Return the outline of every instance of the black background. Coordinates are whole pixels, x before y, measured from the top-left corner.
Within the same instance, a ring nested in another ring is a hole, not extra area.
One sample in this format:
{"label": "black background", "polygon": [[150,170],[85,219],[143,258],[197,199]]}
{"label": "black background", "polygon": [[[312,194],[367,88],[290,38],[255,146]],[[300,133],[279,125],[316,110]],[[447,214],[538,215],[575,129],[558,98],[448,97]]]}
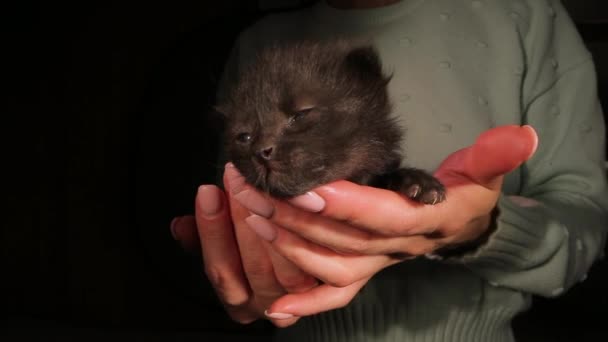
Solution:
{"label": "black background", "polygon": [[[217,131],[209,128],[205,113],[213,101],[217,80],[237,32],[270,9],[258,7],[255,1],[225,0],[217,3],[183,0],[155,4],[141,1],[23,2],[3,8],[3,77],[7,96],[0,126],[2,148],[4,211],[0,233],[0,337],[6,334],[7,341],[55,337],[92,340],[125,336],[149,340],[184,339],[213,341],[229,334],[234,340],[262,338],[270,327],[265,321],[243,327],[229,321],[214,299],[212,291],[203,280],[199,258],[184,253],[172,239],[168,229],[171,217],[190,212],[197,184],[214,181]],[[587,280],[556,300],[537,299],[533,309],[516,320],[515,327],[520,341],[585,341],[608,340],[608,267],[606,261],[596,263]],[[602,1],[567,1],[581,32],[596,59],[603,102],[607,101],[608,10]]]}

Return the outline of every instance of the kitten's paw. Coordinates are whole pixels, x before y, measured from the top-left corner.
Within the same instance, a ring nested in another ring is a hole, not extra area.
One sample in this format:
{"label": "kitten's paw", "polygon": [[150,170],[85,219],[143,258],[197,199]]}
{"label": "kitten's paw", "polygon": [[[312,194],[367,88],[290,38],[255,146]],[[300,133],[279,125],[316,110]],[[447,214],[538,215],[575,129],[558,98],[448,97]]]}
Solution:
{"label": "kitten's paw", "polygon": [[[401,169],[399,173],[400,174],[398,188],[394,188],[415,201],[425,204],[436,204],[445,200],[446,196],[446,190],[442,183],[437,179],[424,171],[416,169]],[[398,184],[393,183],[393,187]]]}
{"label": "kitten's paw", "polygon": [[442,184],[438,183],[437,185],[434,184],[429,186],[428,184],[423,187],[418,184],[412,184],[406,189],[404,193],[410,198],[414,200],[425,204],[429,204],[433,205],[442,202],[445,198],[445,191]]}

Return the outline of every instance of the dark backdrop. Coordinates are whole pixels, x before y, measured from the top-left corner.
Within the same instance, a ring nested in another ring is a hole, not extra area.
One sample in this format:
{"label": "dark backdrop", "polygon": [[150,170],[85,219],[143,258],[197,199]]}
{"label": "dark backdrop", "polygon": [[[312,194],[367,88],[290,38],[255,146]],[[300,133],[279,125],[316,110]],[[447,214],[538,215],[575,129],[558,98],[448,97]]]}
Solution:
{"label": "dark backdrop", "polygon": [[[6,340],[27,340],[31,337],[68,336],[86,340],[126,335],[161,340],[173,338],[214,341],[230,332],[235,340],[261,338],[271,328],[264,321],[244,328],[229,321],[214,299],[211,289],[204,281],[198,257],[184,254],[171,238],[168,227],[173,216],[190,212],[197,184],[214,181],[216,130],[210,129],[205,114],[211,103],[221,69],[237,32],[278,3],[297,5],[303,1],[250,1],[224,0],[213,5],[204,1],[180,0],[155,4],[142,1],[107,2],[95,1],[42,3],[21,2],[3,10],[4,77],[8,99],[0,130],[2,139],[5,207],[0,234],[0,336],[6,334]],[[515,326],[521,341],[587,341],[607,339],[608,333],[604,326],[608,315],[608,267],[605,261],[595,265],[587,280],[557,300],[536,300],[535,308],[517,320]],[[566,1],[596,59],[603,100],[606,104],[608,37],[606,33],[608,11],[602,1]]]}

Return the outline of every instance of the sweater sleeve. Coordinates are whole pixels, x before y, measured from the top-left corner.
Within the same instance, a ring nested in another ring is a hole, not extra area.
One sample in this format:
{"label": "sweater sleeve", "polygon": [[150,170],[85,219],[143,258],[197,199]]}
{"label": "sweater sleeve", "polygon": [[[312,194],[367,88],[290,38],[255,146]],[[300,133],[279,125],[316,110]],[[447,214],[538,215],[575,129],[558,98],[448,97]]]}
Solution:
{"label": "sweater sleeve", "polygon": [[535,1],[531,5],[531,24],[524,42],[527,54],[527,71],[522,90],[523,122],[532,125],[539,135],[539,146],[535,155],[522,168],[522,184],[519,196],[501,196],[497,205],[496,229],[486,242],[475,251],[462,257],[461,261],[473,271],[486,279],[492,284],[542,296],[555,297],[586,277],[586,273],[594,261],[602,255],[608,227],[608,192],[605,167],[605,129],[601,107],[597,99],[595,69],[591,58],[569,18],[558,1]]}

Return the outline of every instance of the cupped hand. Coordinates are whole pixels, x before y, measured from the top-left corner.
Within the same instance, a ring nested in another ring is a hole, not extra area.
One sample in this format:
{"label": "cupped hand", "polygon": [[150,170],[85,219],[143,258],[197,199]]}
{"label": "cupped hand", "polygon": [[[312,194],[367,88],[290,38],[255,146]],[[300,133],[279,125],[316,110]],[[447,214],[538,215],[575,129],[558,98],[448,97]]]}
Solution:
{"label": "cupped hand", "polygon": [[[195,215],[175,218],[170,227],[175,239],[179,241],[186,250],[202,252],[205,273],[230,317],[234,320],[244,324],[252,322],[260,318],[268,318],[277,326],[284,327],[294,324],[299,318],[277,314],[267,317],[264,313],[271,303],[287,293],[298,293],[309,289],[317,285],[316,279],[304,273],[287,260],[275,252],[264,240],[259,238],[247,225],[244,220],[250,215],[248,211],[217,187],[212,185],[204,185],[199,188],[195,202]],[[224,177],[225,188],[238,186],[229,182],[228,178]],[[225,175],[231,175],[229,170]]]}
{"label": "cupped hand", "polygon": [[516,168],[532,156],[537,146],[537,135],[530,126],[503,126],[484,132],[473,145],[451,154],[440,166],[435,174],[447,188],[447,200],[434,206],[417,204],[397,193],[341,181],[322,186],[287,202],[266,197],[247,184],[235,168],[226,171],[232,197],[252,213],[245,220],[253,231],[298,268],[320,280],[323,284],[301,293],[287,294],[272,304],[268,311],[277,317],[305,316],[341,307],[348,304],[365,283],[377,272],[404,259],[473,243],[488,233],[505,174]]}

